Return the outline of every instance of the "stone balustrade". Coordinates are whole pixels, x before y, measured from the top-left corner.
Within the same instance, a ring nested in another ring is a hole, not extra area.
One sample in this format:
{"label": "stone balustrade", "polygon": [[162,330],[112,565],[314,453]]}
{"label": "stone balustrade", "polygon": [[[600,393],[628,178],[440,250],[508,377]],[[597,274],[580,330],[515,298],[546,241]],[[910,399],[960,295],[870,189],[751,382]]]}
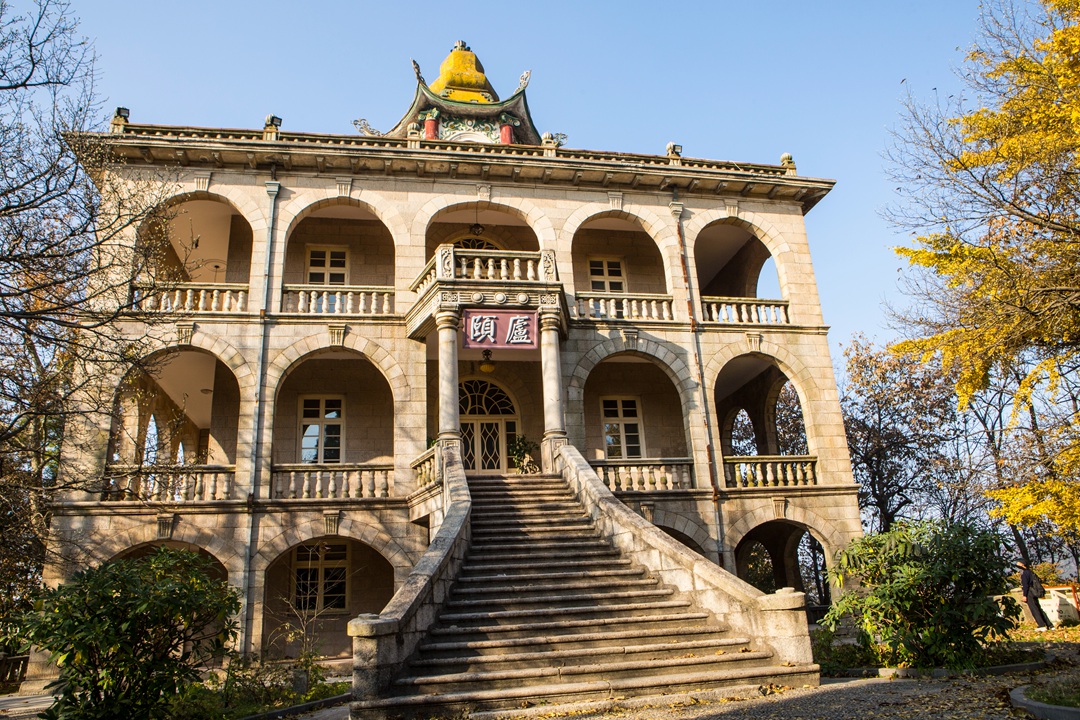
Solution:
{"label": "stone balustrade", "polygon": [[272,473],[272,499],[339,499],[386,498],[392,494],[394,470],[392,464],[275,464]]}
{"label": "stone balustrade", "polygon": [[145,312],[186,313],[238,313],[247,311],[248,285],[239,283],[182,283],[168,288],[136,287],[132,307]]}
{"label": "stone balustrade", "polygon": [[692,462],[689,458],[657,459],[613,460],[591,461],[590,465],[608,488],[613,491],[637,491],[641,492],[691,489],[693,485],[692,478]]}
{"label": "stone balustrade", "polygon": [[439,466],[439,459],[435,446],[429,448],[412,462],[411,466],[414,472],[416,481],[416,487],[421,488],[431,484],[438,483],[441,479],[441,469]]}
{"label": "stone balustrade", "polygon": [[525,252],[494,250],[468,250],[445,244],[440,246],[410,288],[419,295],[423,295],[436,281],[521,282],[553,283],[558,281],[554,255],[551,251]]}
{"label": "stone balustrade", "polygon": [[745,325],[757,324],[770,325],[783,325],[790,324],[787,300],[764,300],[751,298],[718,297],[702,296],[702,318],[704,322]]}
{"label": "stone balustrade", "polygon": [[393,314],[394,288],[385,286],[344,286],[286,285],[283,290],[282,312],[309,315],[345,315],[380,316]]}
{"label": "stone balustrade", "polygon": [[161,468],[145,466],[130,466],[112,465],[107,468],[101,500],[110,501],[197,502],[234,500],[235,492],[235,466],[198,466]]}
{"label": "stone balustrade", "polygon": [[611,293],[577,293],[573,311],[576,318],[582,319],[606,321],[615,320],[650,321],[674,321],[671,295]]}
{"label": "stone balustrade", "polygon": [[817,459],[812,456],[747,456],[743,457],[728,457],[724,459],[725,484],[727,488],[786,487],[797,486],[817,485],[816,465]]}

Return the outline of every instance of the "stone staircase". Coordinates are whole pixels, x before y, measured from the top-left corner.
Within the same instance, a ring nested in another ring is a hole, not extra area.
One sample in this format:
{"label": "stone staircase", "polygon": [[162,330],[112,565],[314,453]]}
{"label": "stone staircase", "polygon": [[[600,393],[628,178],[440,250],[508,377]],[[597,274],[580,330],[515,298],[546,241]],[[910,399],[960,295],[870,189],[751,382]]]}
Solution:
{"label": "stone staircase", "polygon": [[770,650],[747,637],[733,636],[723,625],[672,588],[664,586],[601,537],[560,475],[470,477],[468,486],[472,495],[472,539],[466,562],[435,625],[418,648],[403,676],[396,679],[382,698],[353,703],[353,718],[458,716],[471,711],[773,683],[790,685],[817,684],[817,667],[775,663]]}

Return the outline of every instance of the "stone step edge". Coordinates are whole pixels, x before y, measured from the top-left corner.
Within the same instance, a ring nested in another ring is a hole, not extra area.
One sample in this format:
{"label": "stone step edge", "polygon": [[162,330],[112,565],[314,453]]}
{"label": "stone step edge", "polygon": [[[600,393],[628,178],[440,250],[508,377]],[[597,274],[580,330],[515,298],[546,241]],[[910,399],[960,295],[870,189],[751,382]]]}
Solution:
{"label": "stone step edge", "polygon": [[580,580],[604,578],[640,578],[645,576],[645,569],[630,567],[623,569],[612,569],[608,568],[589,571],[557,572],[542,572],[524,573],[512,575],[499,574],[495,575],[476,575],[468,573],[465,566],[459,576],[458,582],[471,584],[476,583],[499,582],[507,583],[534,580]]}
{"label": "stone step edge", "polygon": [[492,634],[510,632],[524,632],[538,630],[547,630],[568,629],[584,627],[603,627],[624,624],[642,624],[668,622],[708,621],[710,615],[704,612],[685,612],[668,615],[655,615],[620,617],[582,618],[575,620],[540,622],[529,622],[503,625],[473,626],[437,626],[428,631],[433,635]]}
{"label": "stone step edge", "polygon": [[[547,606],[531,609],[558,612],[581,612],[582,603],[589,602],[593,607],[605,610],[614,606],[606,603],[617,601],[669,598],[675,595],[675,590],[668,588],[655,588],[646,590],[599,591],[595,593],[580,593],[564,595],[545,595],[537,597],[517,596],[466,598],[457,597],[446,602],[444,606],[456,611],[481,608],[495,606],[490,612],[526,611],[530,609],[520,606],[529,605]],[[568,607],[565,603],[580,603]]]}
{"label": "stone step edge", "polygon": [[[487,587],[464,587],[460,586],[454,588],[454,594],[475,596],[490,595],[501,593],[523,593],[552,592],[576,590],[587,590],[601,588],[628,588],[646,586],[659,586],[659,579],[639,573],[635,575],[599,575],[595,577],[578,577],[557,583],[537,582],[541,577],[533,578],[533,582],[524,582],[518,577],[485,577],[482,582],[487,583],[497,583]],[[459,578],[459,583],[474,583],[478,581]]]}
{"label": "stone step edge", "polygon": [[[436,658],[421,658],[412,662],[409,667],[427,667],[474,663],[483,664],[495,664],[505,662],[556,661],[562,659],[609,657],[622,655],[629,656],[645,653],[660,652],[683,652],[694,650],[724,649],[747,644],[731,638],[718,638],[707,640],[663,642],[657,637],[657,642],[634,645],[622,645],[605,648],[594,647],[556,650],[464,656],[452,656]],[[730,652],[714,653],[718,658],[727,655],[738,656],[746,653]]]}
{"label": "stone step edge", "polygon": [[[607,557],[607,564],[614,563],[632,565],[632,561],[628,558],[622,557],[619,551],[607,546],[597,547],[595,543],[590,543],[594,548],[587,550],[582,550],[572,559],[567,559],[565,552],[550,551],[529,553],[515,552],[497,553],[492,550],[492,554],[478,557],[472,552],[466,556],[463,572],[468,568],[480,561],[485,561],[478,564],[485,567],[496,566],[504,566],[517,569],[521,564],[505,562],[510,560],[531,561],[530,565],[541,566],[577,566],[580,560],[587,558],[591,561],[601,561]],[[492,557],[505,559],[492,561]],[[542,564],[535,561],[543,560]]]}
{"label": "stone step edge", "polygon": [[567,615],[575,613],[590,614],[603,612],[608,613],[625,611],[658,610],[673,608],[690,608],[691,604],[685,601],[659,601],[648,603],[635,603],[622,605],[586,606],[495,611],[479,613],[444,613],[439,616],[439,622],[471,620],[482,620],[556,614]]}
{"label": "stone step edge", "polygon": [[[423,643],[420,647],[421,652],[446,652],[460,650],[476,650],[525,647],[531,645],[551,645],[555,644],[617,640],[623,640],[637,638],[667,638],[680,636],[710,634],[717,635],[730,631],[725,625],[675,628],[638,628],[627,630],[613,630],[602,632],[586,632],[582,633],[539,636],[523,638],[504,638],[496,640],[458,641]],[[717,639],[734,644],[747,644],[752,641],[747,637],[728,637]]]}
{"label": "stone step edge", "polygon": [[555,667],[549,666],[515,669],[424,675],[401,677],[394,681],[394,686],[424,685],[502,681],[507,680],[524,680],[549,677],[563,678],[567,676],[657,670],[661,668],[742,662],[769,659],[773,653],[764,651],[750,651],[715,656],[681,657],[658,659],[630,660],[583,664],[575,664]]}
{"label": "stone step edge", "polygon": [[593,717],[617,717],[624,710],[647,709],[655,707],[677,707],[716,703],[728,700],[747,700],[761,698],[768,693],[762,684],[746,684],[713,689],[643,695],[532,706],[510,710],[477,710],[469,713],[469,720],[529,720],[533,718],[574,717],[578,716]]}
{"label": "stone step edge", "polygon": [[726,669],[720,672],[690,673],[680,675],[658,676],[642,676],[604,681],[597,681],[447,693],[436,695],[401,695],[369,700],[353,701],[350,708],[355,711],[382,708],[398,708],[406,706],[449,704],[504,700],[557,695],[605,692],[609,693],[662,686],[705,684],[712,682],[747,679],[757,677],[773,678],[819,672],[819,665],[796,665],[792,666],[760,666],[748,669]]}

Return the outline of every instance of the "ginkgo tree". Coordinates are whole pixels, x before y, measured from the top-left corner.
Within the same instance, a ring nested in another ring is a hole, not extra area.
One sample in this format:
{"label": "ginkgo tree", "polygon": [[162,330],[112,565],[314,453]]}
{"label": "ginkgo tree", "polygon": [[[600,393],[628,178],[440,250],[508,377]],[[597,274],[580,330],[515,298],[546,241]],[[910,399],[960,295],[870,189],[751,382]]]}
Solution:
{"label": "ginkgo tree", "polygon": [[893,220],[917,234],[911,246],[897,249],[915,270],[908,278],[916,306],[902,315],[913,333],[895,349],[941,364],[955,376],[959,404],[964,408],[1000,374],[1021,373],[1012,400],[1014,419],[1035,409],[1043,413],[1039,436],[1045,443],[1026,471],[1013,474],[993,496],[1002,504],[998,511],[1008,522],[1023,525],[1046,520],[1063,529],[1075,528],[1080,512],[1080,413],[1067,386],[1080,360],[1080,0],[1041,0],[1027,4],[1003,0],[984,6],[979,37],[960,73],[967,93],[928,105],[909,99],[905,122],[889,155],[903,200],[889,211]]}

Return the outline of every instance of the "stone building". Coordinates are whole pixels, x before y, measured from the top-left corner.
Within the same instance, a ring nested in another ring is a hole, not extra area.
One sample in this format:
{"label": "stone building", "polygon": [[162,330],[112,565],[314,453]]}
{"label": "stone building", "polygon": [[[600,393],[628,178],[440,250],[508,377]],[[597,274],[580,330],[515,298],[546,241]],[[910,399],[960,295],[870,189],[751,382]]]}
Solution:
{"label": "stone building", "polygon": [[[459,42],[430,86],[419,73],[414,102],[397,127],[381,135],[359,120],[360,135],[286,133],[273,115],[259,131],[135,124],[119,110],[108,137],[124,162],[115,172],[135,178],[166,168],[176,191],[166,205],[171,245],[165,263],[182,273],[181,282],[158,288],[151,280],[132,289],[134,308],[165,323],[154,373],[117,382],[115,412],[95,425],[100,442],[81,459],[101,489],[63,498],[53,507],[55,536],[86,549],[78,562],[102,562],[167,543],[206,552],[245,597],[239,645],[244,652],[296,653],[282,628],[302,618],[316,630],[323,655],[349,657],[348,620],[381,611],[428,551],[453,504],[444,477],[512,474],[515,442],[536,441],[543,472],[564,475],[575,458],[634,513],[727,571],[745,576],[752,548],[770,555],[777,585],[803,589],[795,550],[807,531],[831,554],[860,533],[860,516],[803,218],[832,188],[831,181],[800,176],[788,154],[775,166],[684,158],[678,145],[654,156],[575,150],[536,130],[526,100],[527,72],[508,99],[500,100],[473,53]],[[797,395],[806,433],[807,454],[782,455],[775,408],[786,383]],[[733,429],[740,414],[753,430],[752,450],[735,455]],[[775,275],[775,297],[758,297],[763,269]],[[71,571],[53,567],[54,581]]]}

